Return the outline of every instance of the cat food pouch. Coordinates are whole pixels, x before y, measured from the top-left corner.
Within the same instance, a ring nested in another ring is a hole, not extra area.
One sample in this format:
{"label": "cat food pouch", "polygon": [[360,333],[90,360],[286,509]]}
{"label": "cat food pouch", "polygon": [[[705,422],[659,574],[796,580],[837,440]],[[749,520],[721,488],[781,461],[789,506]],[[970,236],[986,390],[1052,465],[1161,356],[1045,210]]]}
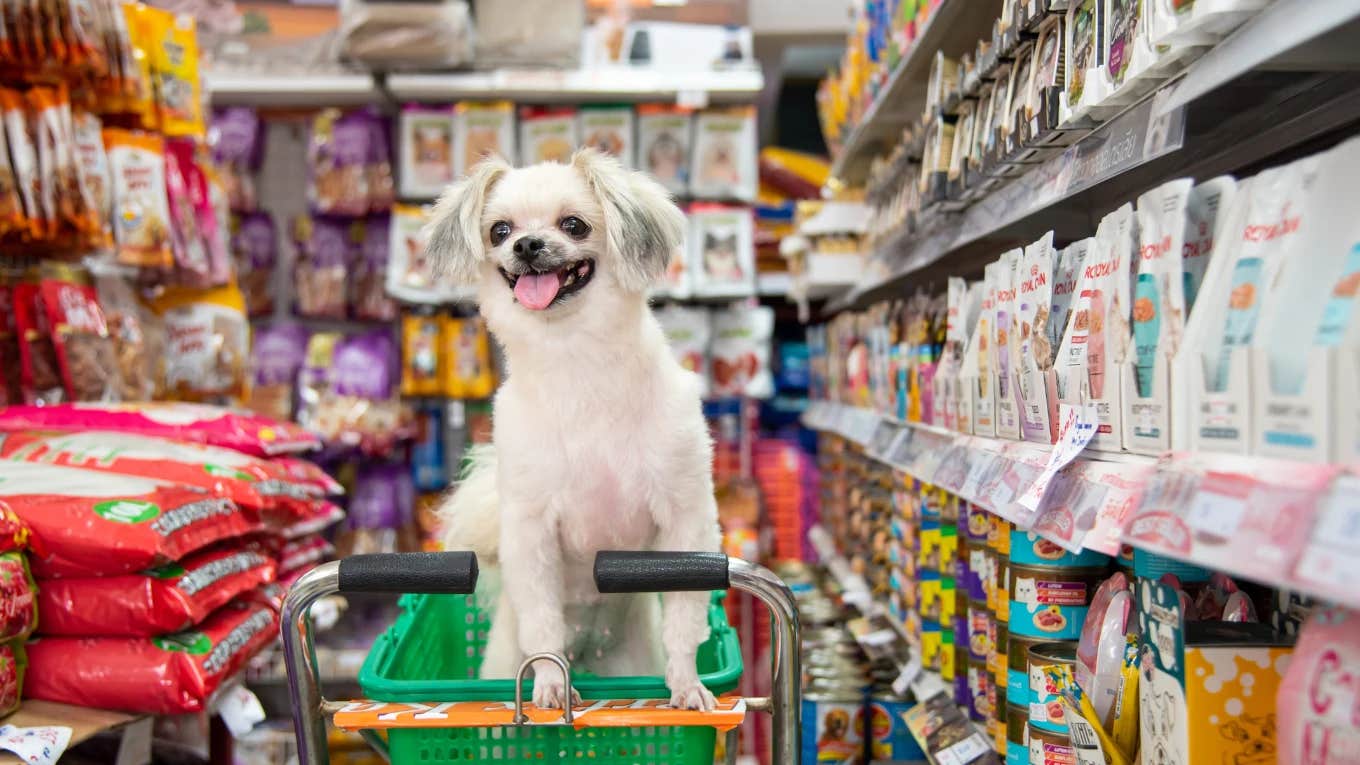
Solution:
{"label": "cat food pouch", "polygon": [[44,580],[37,603],[44,636],[131,637],[151,637],[184,630],[204,621],[212,612],[236,598],[275,580],[277,563],[260,547],[216,547],[143,572],[103,577],[76,577]]}
{"label": "cat food pouch", "polygon": [[716,397],[737,397],[767,398],[773,394],[773,380],[769,366],[774,317],[773,310],[767,307],[742,307],[713,312],[711,353],[712,361],[712,394]]}
{"label": "cat food pouch", "polygon": [[350,220],[328,217],[303,215],[294,220],[293,237],[296,249],[295,263],[296,311],[302,317],[345,319],[347,300],[347,279],[356,244],[357,224]]}
{"label": "cat food pouch", "polygon": [[249,107],[229,107],[214,111],[209,137],[214,164],[218,169],[232,210],[248,213],[257,209],[258,200],[255,177],[262,159],[264,140],[263,127],[256,111]]}
{"label": "cat food pouch", "polygon": [[187,400],[210,400],[222,397],[235,399],[244,393],[248,348],[248,322],[245,315],[243,296],[233,282],[226,286],[203,290],[169,287],[153,301],[153,308],[164,321],[169,339],[167,351],[166,385],[177,397]]}
{"label": "cat food pouch", "polygon": [[308,197],[312,210],[318,214],[361,216],[369,211],[369,182],[368,165],[373,135],[369,118],[359,111],[343,113],[335,109],[326,109],[317,114],[312,124],[308,158],[310,168],[308,190]]}
{"label": "cat food pouch", "polygon": [[455,178],[465,174],[482,159],[489,156],[500,156],[513,165],[517,160],[515,145],[516,138],[514,105],[507,101],[489,102],[465,102],[457,103],[455,110],[454,156],[453,174]]}
{"label": "cat food pouch", "polygon": [[1052,307],[1048,324],[1048,341],[1055,354],[1069,325],[1074,301],[1083,263],[1094,239],[1088,238],[1076,241],[1059,251],[1054,274]]}
{"label": "cat food pouch", "polygon": [[158,136],[107,127],[103,133],[111,173],[115,206],[113,218],[118,261],[129,266],[160,269],[172,267],[174,261],[170,235],[170,214],[167,193],[163,140]]}
{"label": "cat food pouch", "polygon": [[1050,342],[1048,325],[1051,320],[1054,251],[1051,230],[1040,239],[1025,248],[1018,273],[1016,302],[1019,334],[1017,339],[1019,367],[1017,375],[1021,408],[1022,438],[1050,443],[1056,434],[1055,417],[1050,417],[1045,373],[1052,368],[1055,348]]}
{"label": "cat food pouch", "polygon": [[78,274],[73,269],[63,268],[41,282],[41,298],[68,401],[98,401],[116,398],[119,388],[118,368],[106,321],[97,299],[96,293],[86,274]]}
{"label": "cat food pouch", "polygon": [[219,609],[192,630],[157,637],[51,637],[28,645],[30,667],[24,691],[29,698],[142,714],[180,714],[203,711],[221,684],[242,670],[250,659],[278,639],[278,613],[265,601],[244,597]]}
{"label": "cat food pouch", "polygon": [[1137,217],[1139,241],[1137,275],[1133,290],[1133,357],[1137,395],[1141,398],[1151,397],[1155,369],[1158,364],[1165,364],[1175,355],[1182,335],[1187,312],[1184,295],[1183,245],[1188,223],[1186,209],[1193,182],[1188,178],[1171,181],[1142,194],[1137,201]]}
{"label": "cat food pouch", "polygon": [[274,220],[266,211],[243,213],[235,221],[231,247],[234,257],[241,291],[245,300],[249,317],[272,315],[274,306],[272,282],[277,259],[277,235]]}
{"label": "cat food pouch", "polygon": [[1086,97],[1086,79],[1088,71],[1096,67],[1101,45],[1097,20],[1097,5],[1104,0],[1077,0],[1069,6],[1065,28],[1067,42],[1064,48],[1066,59],[1064,70],[1065,86],[1068,104],[1075,107]]}
{"label": "cat food pouch", "polygon": [[399,119],[399,179],[401,194],[404,198],[432,198],[437,196],[456,178],[454,156],[454,113],[451,107],[429,106],[410,104],[403,106]]}
{"label": "cat food pouch", "polygon": [[1018,248],[1003,253],[994,270],[993,283],[995,288],[994,311],[994,358],[996,362],[994,370],[997,379],[996,416],[997,436],[1018,438],[1021,434],[1019,403],[1017,398],[1016,381],[1019,370],[1020,328],[1018,294],[1018,279],[1023,250]]}
{"label": "cat food pouch", "polygon": [[567,164],[572,154],[579,145],[575,109],[571,107],[541,107],[521,106],[519,112],[519,143],[525,164],[553,161]]}
{"label": "cat food pouch", "polygon": [[263,415],[281,420],[292,420],[296,391],[295,386],[304,361],[310,333],[304,326],[289,323],[266,326],[255,330],[251,351],[251,384],[247,404],[248,408]]}
{"label": "cat food pouch", "polygon": [[441,323],[439,317],[430,313],[419,314],[411,313],[403,316],[401,328],[402,342],[402,360],[401,393],[406,396],[438,396],[441,388]]}
{"label": "cat food pouch", "polygon": [[372,215],[363,222],[361,239],[351,278],[350,310],[355,319],[390,322],[398,316],[398,305],[386,292],[386,279],[390,258],[391,220],[389,215]]}
{"label": "cat food pouch", "polygon": [[479,317],[458,318],[444,315],[440,321],[440,342],[442,363],[442,395],[450,398],[467,399],[483,399],[491,396],[495,388],[496,380],[492,359],[490,337],[484,321]]}
{"label": "cat food pouch", "polygon": [[1072,318],[1057,357],[1059,396],[1066,401],[1107,400],[1118,388],[1118,365],[1124,362],[1130,338],[1129,323],[1130,301],[1130,264],[1134,249],[1132,205],[1126,204],[1103,217],[1083,266]]}
{"label": "cat food pouch", "polygon": [[1186,228],[1182,247],[1183,289],[1187,319],[1193,307],[1214,249],[1216,233],[1224,221],[1219,216],[1220,211],[1227,209],[1236,193],[1236,182],[1231,176],[1221,176],[1195,185],[1190,191],[1186,205]]}
{"label": "cat food pouch", "polygon": [[673,193],[679,195],[687,194],[690,167],[691,123],[691,111],[682,107],[669,104],[640,104],[637,108],[637,129],[638,141],[637,164]]}
{"label": "cat food pouch", "polygon": [[578,112],[578,132],[582,147],[590,147],[615,157],[626,167],[634,167],[634,115],[632,105],[583,105]]}
{"label": "cat food pouch", "polygon": [[690,194],[699,198],[755,201],[758,186],[756,149],[757,143],[754,105],[704,109],[695,116],[693,147],[691,157]]}
{"label": "cat food pouch", "polygon": [[706,396],[712,371],[709,366],[709,346],[711,335],[710,315],[707,309],[669,304],[654,312],[665,334],[673,355],[683,368],[700,376],[702,395]]}

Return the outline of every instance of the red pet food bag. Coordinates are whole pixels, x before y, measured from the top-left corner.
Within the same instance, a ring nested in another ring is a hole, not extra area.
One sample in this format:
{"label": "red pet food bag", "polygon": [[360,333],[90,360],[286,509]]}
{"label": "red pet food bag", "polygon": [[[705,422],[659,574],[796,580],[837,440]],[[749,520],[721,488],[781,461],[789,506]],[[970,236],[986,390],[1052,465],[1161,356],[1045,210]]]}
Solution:
{"label": "red pet food bag", "polygon": [[6,716],[17,709],[21,700],[27,662],[23,645],[17,641],[0,645],[0,717]]}
{"label": "red pet food bag", "polygon": [[140,403],[10,407],[0,411],[0,431],[39,430],[63,431],[106,430],[193,442],[233,449],[255,456],[264,457],[319,449],[320,438],[300,426],[225,407],[177,402]]}
{"label": "red pet food bag", "polygon": [[29,556],[33,572],[39,579],[64,576],[100,576],[130,573],[180,560],[190,553],[217,542],[259,530],[259,516],[209,492],[145,478],[55,466],[0,460],[0,499],[6,502],[31,530],[36,554]]}
{"label": "red pet food bag", "polygon": [[275,580],[276,563],[274,558],[261,549],[216,549],[193,555],[179,563],[171,563],[141,573],[116,576],[44,580],[38,596],[38,610],[44,636],[157,636],[184,630],[203,621],[211,613],[237,597]]}
{"label": "red pet food bag", "polygon": [[12,550],[0,554],[0,641],[21,640],[32,633],[37,623],[38,612],[35,596],[36,587],[22,552]]}
{"label": "red pet food bag", "polygon": [[101,638],[47,637],[27,644],[29,668],[25,693],[28,698],[135,713],[178,714],[203,711],[208,700],[222,682],[244,667],[248,660],[278,637],[278,614],[262,599],[247,597],[217,610],[195,629],[156,638],[105,637]]}

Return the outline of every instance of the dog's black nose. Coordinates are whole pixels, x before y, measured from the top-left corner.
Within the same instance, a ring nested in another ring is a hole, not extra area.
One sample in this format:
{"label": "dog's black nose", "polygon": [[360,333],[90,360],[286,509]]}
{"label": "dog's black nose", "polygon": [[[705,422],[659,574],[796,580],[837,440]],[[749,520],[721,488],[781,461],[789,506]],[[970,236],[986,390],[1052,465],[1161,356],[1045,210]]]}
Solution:
{"label": "dog's black nose", "polygon": [[516,256],[525,261],[531,262],[537,258],[546,245],[543,239],[537,237],[527,236],[523,236],[517,240],[513,245],[513,251]]}

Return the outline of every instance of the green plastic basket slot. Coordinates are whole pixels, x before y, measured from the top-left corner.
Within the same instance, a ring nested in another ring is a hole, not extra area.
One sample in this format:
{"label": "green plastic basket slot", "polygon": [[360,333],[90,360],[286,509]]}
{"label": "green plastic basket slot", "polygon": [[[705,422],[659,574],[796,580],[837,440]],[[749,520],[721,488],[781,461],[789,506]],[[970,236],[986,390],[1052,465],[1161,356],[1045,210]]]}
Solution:
{"label": "green plastic basket slot", "polygon": [[[477,606],[475,595],[405,595],[396,622],[376,640],[359,673],[359,684],[367,698],[378,701],[409,702],[490,700],[511,701],[515,697],[513,680],[482,680],[477,677],[491,618]],[[717,733],[706,727],[588,728],[580,730],[533,726],[520,728],[392,729],[387,735],[393,765],[412,763],[554,763],[587,762],[602,765],[712,765]],[[701,680],[715,695],[735,690],[742,670],[741,652],[734,632],[727,623],[720,593],[715,593],[709,609],[710,637],[698,650],[697,664]],[[669,696],[662,677],[603,677],[574,673],[573,684],[585,699],[662,698]],[[525,698],[529,696],[532,681],[526,681]]]}

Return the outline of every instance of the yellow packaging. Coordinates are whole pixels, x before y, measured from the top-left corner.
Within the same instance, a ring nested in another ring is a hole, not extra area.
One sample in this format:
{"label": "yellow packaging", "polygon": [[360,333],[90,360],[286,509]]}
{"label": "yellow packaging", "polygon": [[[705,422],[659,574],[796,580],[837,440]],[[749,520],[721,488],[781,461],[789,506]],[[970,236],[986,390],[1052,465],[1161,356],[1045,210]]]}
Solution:
{"label": "yellow packaging", "polygon": [[151,66],[156,86],[156,106],[163,132],[170,136],[201,136],[205,134],[195,23],[193,17],[186,15],[175,16],[167,12],[148,9],[147,17],[151,46]]}
{"label": "yellow packaging", "polygon": [[128,46],[127,54],[129,59],[123,73],[124,81],[122,110],[136,117],[137,127],[149,130],[160,130],[160,119],[155,92],[153,64],[157,28],[173,18],[169,12],[152,8],[143,4],[124,0],[120,5],[126,29]]}
{"label": "yellow packaging", "polygon": [[1139,677],[1138,636],[1130,633],[1126,638],[1126,647],[1121,672],[1121,687],[1117,704],[1112,707],[1114,718],[1111,723],[1110,735],[1116,747],[1130,759],[1137,750],[1139,739]]}
{"label": "yellow packaging", "polygon": [[443,395],[451,398],[472,399],[482,399],[490,397],[494,391],[496,382],[491,355],[490,339],[484,321],[478,317],[462,318],[444,317],[442,327],[440,344],[445,362],[442,377]]}
{"label": "yellow packaging", "polygon": [[437,396],[441,394],[441,383],[447,363],[441,352],[441,321],[438,316],[406,314],[402,319],[402,360],[401,393],[406,396]]}

